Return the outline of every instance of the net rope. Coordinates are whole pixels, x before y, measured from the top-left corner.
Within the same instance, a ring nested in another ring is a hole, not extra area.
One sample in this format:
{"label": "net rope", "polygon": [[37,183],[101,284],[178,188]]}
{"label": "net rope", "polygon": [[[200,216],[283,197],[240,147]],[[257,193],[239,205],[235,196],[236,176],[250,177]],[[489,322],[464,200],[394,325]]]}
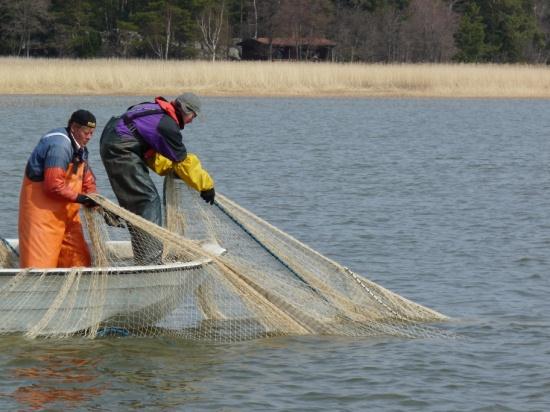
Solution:
{"label": "net rope", "polygon": [[17,269],[17,256],[13,247],[6,241],[0,242],[0,262],[3,268],[0,274],[0,333],[21,333],[29,337],[62,337],[78,334],[93,338],[106,335],[170,336],[199,341],[230,342],[274,336],[295,335],[375,336],[424,337],[447,336],[448,332],[434,324],[448,320],[446,316],[390,291],[326,257],[220,194],[212,207],[181,182],[169,176],[164,182],[165,214],[164,227],[158,226],[126,210],[100,195],[91,195],[100,207],[82,210],[83,223],[92,258],[92,267],[59,269]]}

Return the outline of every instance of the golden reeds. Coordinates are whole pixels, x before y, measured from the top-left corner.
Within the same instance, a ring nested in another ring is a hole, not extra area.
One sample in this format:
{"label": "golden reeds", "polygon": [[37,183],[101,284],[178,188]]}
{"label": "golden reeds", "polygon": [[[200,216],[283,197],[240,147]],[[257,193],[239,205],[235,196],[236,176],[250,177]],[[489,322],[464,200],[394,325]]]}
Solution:
{"label": "golden reeds", "polygon": [[219,96],[292,96],[415,97],[532,98],[550,98],[550,70],[547,66],[479,64],[363,64],[276,62],[228,62],[103,59],[80,60],[72,59],[30,59],[5,57],[0,59],[0,94],[126,95],[173,95],[185,91],[192,91],[202,95]]}

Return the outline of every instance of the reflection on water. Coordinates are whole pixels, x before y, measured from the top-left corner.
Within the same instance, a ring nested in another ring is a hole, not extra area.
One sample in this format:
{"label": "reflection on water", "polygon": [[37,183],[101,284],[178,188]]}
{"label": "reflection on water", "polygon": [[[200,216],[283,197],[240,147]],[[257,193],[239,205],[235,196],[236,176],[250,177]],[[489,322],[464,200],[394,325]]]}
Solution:
{"label": "reflection on water", "polygon": [[98,409],[114,410],[107,405],[110,399],[133,410],[141,410],[145,408],[175,408],[193,400],[205,398],[200,389],[201,380],[210,378],[209,370],[224,361],[213,346],[196,346],[180,341],[165,341],[159,339],[108,338],[95,340],[71,339],[60,341],[38,339],[33,341],[14,336],[0,338],[0,350],[4,353],[10,352],[10,357],[2,362],[2,377],[5,382],[1,398],[12,400],[7,403],[15,409],[32,410],[54,409],[59,410],[85,409],[91,405],[107,403]]}
{"label": "reflection on water", "polygon": [[28,368],[15,368],[11,371],[16,379],[28,382],[24,385],[20,386],[12,393],[12,397],[20,404],[34,410],[42,410],[50,407],[54,404],[67,404],[67,407],[74,408],[83,402],[101,394],[107,386],[98,387],[79,385],[75,387],[74,384],[82,384],[88,382],[92,385],[97,373],[93,369],[93,361],[78,359],[56,359],[54,354],[54,358],[34,359],[40,366]]}
{"label": "reflection on water", "polygon": [[97,369],[100,360],[96,358],[83,358],[77,349],[69,347],[63,348],[51,347],[51,344],[45,344],[50,348],[46,352],[35,342],[29,344],[21,339],[12,338],[20,349],[10,362],[5,372],[6,376],[16,388],[9,394],[17,403],[26,410],[40,410],[64,405],[69,408],[74,408],[86,401],[101,395],[108,386],[100,378]]}

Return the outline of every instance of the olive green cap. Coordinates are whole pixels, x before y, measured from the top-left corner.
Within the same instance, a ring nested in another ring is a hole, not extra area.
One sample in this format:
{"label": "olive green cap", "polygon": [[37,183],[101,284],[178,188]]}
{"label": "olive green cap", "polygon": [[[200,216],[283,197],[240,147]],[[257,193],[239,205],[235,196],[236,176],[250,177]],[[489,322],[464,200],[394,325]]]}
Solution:
{"label": "olive green cap", "polygon": [[201,111],[201,102],[198,96],[192,93],[184,93],[175,99],[181,106],[184,112],[185,113],[194,112],[198,116]]}

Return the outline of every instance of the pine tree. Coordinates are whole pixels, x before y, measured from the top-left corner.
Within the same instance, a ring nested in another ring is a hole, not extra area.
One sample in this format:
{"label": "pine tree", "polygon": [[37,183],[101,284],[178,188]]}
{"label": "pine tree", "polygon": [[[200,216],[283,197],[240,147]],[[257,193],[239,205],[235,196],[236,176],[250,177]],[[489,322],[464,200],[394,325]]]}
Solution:
{"label": "pine tree", "polygon": [[479,62],[484,60],[487,49],[485,42],[485,25],[483,22],[483,18],[480,14],[480,8],[476,3],[471,3],[467,8],[460,22],[458,30],[455,34],[455,43],[459,51],[455,56],[454,59],[461,62]]}

